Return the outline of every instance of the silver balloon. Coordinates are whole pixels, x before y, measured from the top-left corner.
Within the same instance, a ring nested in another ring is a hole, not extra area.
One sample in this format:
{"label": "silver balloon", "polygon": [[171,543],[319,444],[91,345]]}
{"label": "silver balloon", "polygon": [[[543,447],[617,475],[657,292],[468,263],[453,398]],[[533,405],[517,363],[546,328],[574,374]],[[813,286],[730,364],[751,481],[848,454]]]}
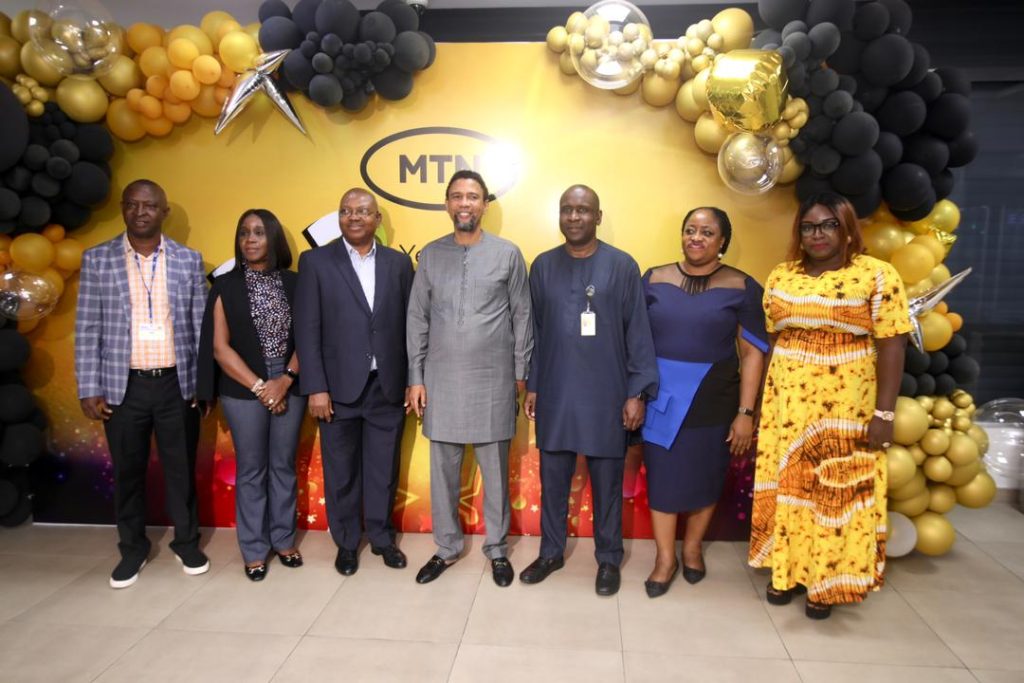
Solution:
{"label": "silver balloon", "polygon": [[35,320],[46,316],[53,310],[59,299],[56,289],[44,278],[33,273],[17,271],[9,271],[0,275],[0,314],[9,319],[17,321]]}
{"label": "silver balloon", "polygon": [[240,75],[230,95],[225,101],[215,127],[215,135],[218,134],[246,108],[253,97],[260,91],[264,92],[282,114],[305,135],[306,130],[282,87],[272,75],[291,50],[280,50],[260,54],[257,58],[253,67]]}
{"label": "silver balloon", "polygon": [[918,350],[924,352],[923,336],[918,317],[930,311],[938,305],[944,298],[951,291],[972,272],[972,268],[969,267],[909,301],[910,321],[913,329],[910,334],[911,341]]}
{"label": "silver balloon", "polygon": [[917,541],[917,533],[916,528],[912,521],[904,514],[888,510],[886,550],[886,557],[900,557],[908,554],[913,551]]}

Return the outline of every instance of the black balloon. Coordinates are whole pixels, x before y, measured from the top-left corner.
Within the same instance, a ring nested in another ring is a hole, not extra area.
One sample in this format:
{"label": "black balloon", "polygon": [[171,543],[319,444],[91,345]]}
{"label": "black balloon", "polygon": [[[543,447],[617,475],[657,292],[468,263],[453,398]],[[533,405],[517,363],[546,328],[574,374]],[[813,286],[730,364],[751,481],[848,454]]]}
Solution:
{"label": "black balloon", "polygon": [[14,467],[26,466],[42,454],[44,447],[44,441],[41,431],[32,424],[22,423],[7,426],[4,430],[2,439],[0,439],[0,461]]}
{"label": "black balloon", "polygon": [[79,149],[82,159],[93,162],[107,161],[113,156],[114,148],[112,136],[107,128],[98,124],[79,124],[73,141]]}
{"label": "black balloon", "polygon": [[332,75],[317,74],[313,77],[309,84],[309,98],[322,107],[331,107],[340,104],[343,94],[343,90],[339,80]]}
{"label": "black balloon", "polygon": [[50,146],[49,151],[52,158],[61,158],[71,163],[77,162],[81,158],[81,153],[78,146],[70,140],[66,139],[62,139],[55,142]]}
{"label": "black balloon", "polygon": [[973,133],[969,130],[948,142],[949,156],[948,166],[953,167],[958,167],[963,166],[969,163],[976,157],[978,150],[978,144]]}
{"label": "black balloon", "polygon": [[794,51],[797,61],[803,61],[809,59],[813,46],[807,34],[800,32],[787,35],[783,40],[783,44],[789,47]]}
{"label": "black balloon", "polygon": [[413,84],[412,75],[399,69],[393,65],[371,78],[373,85],[382,98],[389,100],[399,100],[405,98],[411,92]]}
{"label": "black balloon", "polygon": [[921,96],[926,103],[930,103],[939,97],[942,92],[943,86],[941,78],[934,72],[929,72],[923,77],[921,81],[912,87],[911,90]]}
{"label": "black balloon", "polygon": [[298,48],[304,39],[304,34],[291,19],[280,16],[271,16],[268,20],[261,24],[259,32],[259,43],[264,51],[272,51]]}
{"label": "black balloon", "polygon": [[944,92],[954,93],[968,97],[971,92],[971,83],[965,71],[961,69],[953,67],[940,67],[935,70],[936,75],[942,80]]}
{"label": "black balloon", "polygon": [[795,182],[795,191],[798,198],[802,201],[816,194],[833,191],[828,179],[819,178],[809,173],[805,173]]}
{"label": "black balloon", "polygon": [[758,0],[757,5],[759,14],[766,24],[776,30],[780,30],[790,21],[803,19],[810,0]]}
{"label": "black balloon", "polygon": [[792,47],[785,45],[781,45],[777,50],[783,61],[783,65],[787,70],[794,65],[796,61],[796,54]]}
{"label": "black balloon", "polygon": [[13,509],[6,515],[0,517],[0,526],[11,528],[21,525],[28,520],[32,512],[32,502],[25,490],[19,490],[19,498]]}
{"label": "black balloon", "polygon": [[25,150],[22,160],[22,164],[31,171],[38,171],[44,169],[46,163],[50,156],[49,150],[43,144],[30,144]]}
{"label": "black balloon", "polygon": [[73,165],[72,172],[65,186],[66,195],[69,200],[83,206],[94,206],[105,200],[109,193],[110,185],[110,179],[98,165],[87,162],[80,162]]}
{"label": "black balloon", "polygon": [[827,68],[822,68],[812,73],[809,82],[810,89],[813,94],[823,98],[838,88],[839,78],[839,74],[834,70]]}
{"label": "black balloon", "polygon": [[857,80],[853,76],[846,74],[839,75],[840,76],[837,88],[852,95],[856,94],[858,86]]}
{"label": "black balloon", "polygon": [[949,366],[949,372],[958,384],[964,385],[974,383],[977,379],[980,372],[980,367],[976,360],[964,353],[951,360]]}
{"label": "black balloon", "polygon": [[901,137],[905,137],[920,129],[924,123],[928,112],[928,107],[922,98],[917,94],[911,91],[903,91],[890,94],[875,113],[878,122],[881,129],[895,134]]}
{"label": "black balloon", "polygon": [[949,149],[945,142],[928,134],[918,133],[907,138],[904,142],[904,152],[903,161],[916,164],[922,167],[932,176],[938,175],[947,166],[949,158]]}
{"label": "black balloon", "polygon": [[316,9],[315,20],[316,29],[322,34],[334,34],[341,38],[344,43],[354,42],[358,33],[360,17],[358,10],[349,0],[323,0],[322,4]]}
{"label": "black balloon", "polygon": [[7,85],[0,82],[0,129],[4,130],[0,138],[0,172],[10,168],[21,158],[29,141],[29,124],[27,115],[22,105]]}
{"label": "black balloon", "polygon": [[[827,141],[833,134],[834,123],[831,119],[824,115],[818,115],[810,118],[808,122],[801,131],[801,135],[804,135],[811,140],[815,142],[820,143]],[[842,151],[837,145],[836,148]]]}
{"label": "black balloon", "polygon": [[781,30],[781,37],[784,39],[791,34],[799,32],[800,33],[807,33],[808,29],[807,24],[801,20],[794,20],[787,23]]}
{"label": "black balloon", "polygon": [[938,201],[947,197],[951,194],[954,184],[954,178],[952,173],[949,169],[945,169],[938,174],[932,177],[932,186]]}
{"label": "black balloon", "polygon": [[927,131],[947,140],[955,139],[967,130],[970,118],[970,111],[969,100],[965,96],[947,92],[935,100],[929,107],[924,127]]}
{"label": "black balloon", "polygon": [[860,195],[866,193],[879,182],[883,169],[882,162],[878,154],[871,149],[859,155],[845,158],[831,177],[832,186],[840,193],[846,195]]}
{"label": "black balloon", "polygon": [[922,395],[931,396],[936,394],[936,380],[932,375],[926,374],[921,374],[916,377],[918,385],[918,395]]}
{"label": "black balloon", "polygon": [[300,43],[298,50],[305,58],[311,60],[318,53],[319,47],[319,40],[314,41],[314,40],[307,38]]}
{"label": "black balloon", "polygon": [[916,376],[926,372],[930,364],[930,357],[927,352],[922,352],[912,345],[907,345],[905,349],[905,355],[904,370]]}
{"label": "black balloon", "polygon": [[930,56],[926,49],[918,43],[911,43],[914,54],[913,64],[908,74],[903,80],[895,85],[899,88],[910,88],[919,83],[929,73],[930,63]]}
{"label": "black balloon", "polygon": [[322,52],[333,58],[337,57],[340,54],[343,43],[341,38],[337,35],[332,33],[326,33],[322,39],[320,45]]}
{"label": "black balloon", "polygon": [[835,172],[839,167],[842,157],[837,151],[828,145],[822,144],[817,147],[812,154],[810,165],[814,172],[823,176],[827,176]]}
{"label": "black balloon", "polygon": [[[847,198],[853,206],[858,217],[864,218],[870,215],[880,206],[882,201],[881,190],[877,183],[869,187],[868,191],[862,194],[847,194]],[[832,179],[836,177],[833,174]]]}
{"label": "black balloon", "polygon": [[930,360],[929,366],[927,370],[928,374],[937,375],[946,371],[950,364],[950,360],[948,356],[941,351],[936,351],[929,354]]}
{"label": "black balloon", "polygon": [[307,90],[310,82],[315,73],[310,60],[297,50],[294,50],[286,56],[281,68],[288,83],[298,90]]}
{"label": "black balloon", "polygon": [[62,226],[69,231],[80,227],[88,222],[91,212],[89,208],[74,203],[69,201],[62,201],[52,206],[52,212],[51,217],[52,221]]}
{"label": "black balloon", "polygon": [[762,49],[765,45],[770,44],[780,45],[782,39],[779,31],[769,28],[763,30],[756,34],[752,41],[751,47],[757,49]]}
{"label": "black balloon", "polygon": [[0,386],[0,422],[10,424],[28,421],[32,415],[35,408],[35,404],[32,394],[23,384],[6,384]]}
{"label": "black balloon", "polygon": [[405,31],[417,31],[419,27],[419,13],[403,0],[385,0],[380,3],[376,9],[391,18],[395,26],[398,33]]}
{"label": "black balloon", "polygon": [[835,120],[840,118],[846,114],[851,112],[853,108],[853,96],[848,92],[844,90],[835,90],[826,97],[823,103],[822,110],[824,114]]}
{"label": "black balloon", "polygon": [[405,31],[397,35],[393,42],[395,48],[394,65],[401,70],[411,73],[423,69],[426,65],[430,56],[430,49],[420,32],[412,31]]}
{"label": "black balloon", "polygon": [[0,187],[0,221],[9,221],[17,217],[20,212],[21,202],[19,195],[11,189]]}
{"label": "black balloon", "polygon": [[377,11],[373,11],[365,15],[360,22],[359,27],[359,39],[363,41],[386,42],[391,42],[395,37],[397,32],[393,21],[387,15]]}
{"label": "black balloon", "polygon": [[294,7],[292,11],[292,20],[302,33],[304,35],[316,31],[315,15],[323,0],[299,0]]}
{"label": "black balloon", "polygon": [[831,22],[843,30],[852,30],[855,7],[855,3],[850,0],[813,0],[807,10],[806,19],[807,24],[812,27],[823,22]]}
{"label": "black balloon", "polygon": [[18,222],[25,227],[33,230],[37,230],[43,227],[50,222],[51,214],[51,209],[49,203],[43,199],[37,196],[30,195],[22,198],[21,205],[21,209],[18,218]]}
{"label": "black balloon", "polygon": [[63,180],[70,176],[72,165],[67,159],[55,156],[51,156],[46,165],[46,173],[55,180]]}
{"label": "black balloon", "polygon": [[907,396],[912,397],[917,395],[918,385],[917,381],[913,375],[904,372],[902,376],[899,392],[899,396]]}
{"label": "black balloon", "polygon": [[265,23],[273,17],[282,17],[287,19],[291,19],[291,12],[286,3],[282,0],[265,0],[260,6],[258,10],[258,18],[261,23]]}
{"label": "black balloon", "polygon": [[889,11],[890,19],[890,24],[888,30],[891,33],[897,33],[905,36],[909,33],[912,20],[912,13],[908,4],[902,0],[880,0],[881,4],[885,5]]}
{"label": "black balloon", "polygon": [[838,47],[840,43],[841,35],[839,28],[834,24],[830,22],[823,22],[811,27],[807,34],[812,44],[811,57],[819,60],[828,58]]}
{"label": "black balloon", "polygon": [[942,373],[935,376],[935,386],[934,393],[935,395],[944,396],[948,395],[955,391],[957,386],[957,380],[951,375],[946,373]]}
{"label": "black balloon", "polygon": [[359,89],[345,95],[342,100],[342,107],[348,111],[355,112],[361,111],[367,104],[369,100],[368,94],[363,89]]}
{"label": "black balloon", "polygon": [[866,43],[854,36],[852,32],[842,32],[840,44],[828,61],[830,67],[844,74],[856,74],[860,69],[862,56]]}
{"label": "black balloon", "polygon": [[16,165],[7,171],[4,175],[4,185],[17,192],[25,192],[30,186],[32,174],[28,169],[21,165]]}
{"label": "black balloon", "polygon": [[874,146],[874,150],[879,156],[882,162],[883,169],[888,169],[900,162],[903,154],[903,144],[901,139],[895,134],[890,132],[882,131],[879,135],[878,140]]}
{"label": "black balloon", "polygon": [[436,57],[436,44],[432,37],[423,31],[419,31],[420,35],[425,39],[428,47],[428,59],[423,69],[429,68],[433,64]]}
{"label": "black balloon", "polygon": [[935,193],[930,184],[925,191],[926,199],[919,205],[910,209],[905,210],[889,207],[894,216],[903,221],[916,221],[925,218],[931,211],[937,199]]}
{"label": "black balloon", "polygon": [[887,34],[868,43],[863,50],[861,61],[861,70],[867,80],[875,85],[890,86],[900,82],[909,74],[914,62],[914,51],[909,41],[899,35],[893,34]]}
{"label": "black balloon", "polygon": [[334,62],[332,58],[323,52],[318,52],[312,57],[311,64],[314,71],[319,74],[326,74],[331,73],[334,69]]}
{"label": "black balloon", "polygon": [[878,139],[879,133],[879,126],[874,117],[864,112],[851,112],[838,121],[831,132],[831,144],[841,153],[850,156],[858,155],[873,148]]}
{"label": "black balloon", "polygon": [[924,169],[916,164],[901,163],[887,171],[883,178],[883,196],[893,211],[908,211],[914,209],[927,200],[930,194],[934,205],[934,194],[931,188],[930,177]]}
{"label": "black balloon", "polygon": [[885,33],[890,24],[890,13],[886,6],[877,2],[865,2],[858,5],[855,12],[853,23],[853,33],[859,40],[869,41],[879,37]]}
{"label": "black balloon", "polygon": [[955,332],[950,341],[942,350],[951,359],[963,353],[967,350],[967,342],[965,336]]}
{"label": "black balloon", "polygon": [[[51,200],[58,195],[61,189],[61,185],[59,180],[52,177],[44,170],[34,174],[32,182],[32,191],[39,197],[47,200]],[[67,164],[65,160],[60,159],[63,163]]]}

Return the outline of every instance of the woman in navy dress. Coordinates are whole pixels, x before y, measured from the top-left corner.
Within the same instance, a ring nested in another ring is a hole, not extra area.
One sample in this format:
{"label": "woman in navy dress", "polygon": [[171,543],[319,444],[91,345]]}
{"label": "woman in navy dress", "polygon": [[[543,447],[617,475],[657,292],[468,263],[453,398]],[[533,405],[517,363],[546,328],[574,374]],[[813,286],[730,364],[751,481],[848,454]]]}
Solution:
{"label": "woman in navy dress", "polygon": [[650,511],[657,552],[655,567],[644,585],[650,598],[665,594],[679,566],[675,548],[678,514],[687,512],[682,553],[682,575],[690,583],[696,583],[706,576],[701,545],[723,487],[731,455],[745,452],[751,443],[754,426],[754,411],[767,345],[762,301],[763,288],[745,273],[720,262],[731,240],[731,224],[725,212],[712,206],[693,209],[684,218],[682,229],[683,260],[649,270],[644,277],[645,295],[660,375],[659,398],[648,404],[643,431]]}

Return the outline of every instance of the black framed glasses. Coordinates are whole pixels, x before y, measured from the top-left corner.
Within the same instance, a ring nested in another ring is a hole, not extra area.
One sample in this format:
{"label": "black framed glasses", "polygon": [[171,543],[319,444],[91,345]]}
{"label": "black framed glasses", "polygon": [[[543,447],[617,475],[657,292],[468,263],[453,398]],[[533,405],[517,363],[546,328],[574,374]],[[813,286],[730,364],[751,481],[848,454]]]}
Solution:
{"label": "black framed glasses", "polygon": [[800,223],[799,228],[801,236],[810,236],[817,232],[828,235],[832,235],[839,229],[840,225],[839,220],[832,218],[818,223],[804,222]]}

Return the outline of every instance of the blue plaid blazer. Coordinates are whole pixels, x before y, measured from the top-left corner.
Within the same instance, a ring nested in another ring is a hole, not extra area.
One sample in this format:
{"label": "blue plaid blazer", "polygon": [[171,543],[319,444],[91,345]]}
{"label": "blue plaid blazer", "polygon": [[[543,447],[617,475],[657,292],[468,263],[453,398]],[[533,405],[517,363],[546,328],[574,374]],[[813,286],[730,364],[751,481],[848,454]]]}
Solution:
{"label": "blue plaid blazer", "polygon": [[[131,307],[123,232],[116,237],[85,251],[83,256],[77,305],[75,349],[75,369],[79,398],[103,396],[109,404],[118,405],[123,401],[128,381],[131,350]],[[207,284],[201,254],[163,236],[166,258],[168,302],[172,317],[177,371],[182,397],[188,399],[196,395],[198,345],[207,295]]]}

